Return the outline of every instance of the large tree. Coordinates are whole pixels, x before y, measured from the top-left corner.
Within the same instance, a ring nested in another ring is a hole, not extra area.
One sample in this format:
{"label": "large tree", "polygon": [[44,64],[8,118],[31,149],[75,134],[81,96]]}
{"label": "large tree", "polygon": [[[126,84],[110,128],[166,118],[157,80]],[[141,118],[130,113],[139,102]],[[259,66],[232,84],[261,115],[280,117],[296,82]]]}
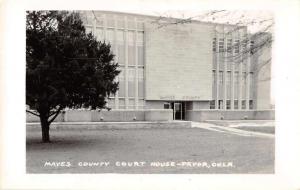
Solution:
{"label": "large tree", "polygon": [[50,142],[49,129],[50,125],[64,108],[79,108],[100,109],[107,108],[105,99],[112,93],[113,94],[118,90],[118,83],[114,81],[115,77],[119,74],[118,64],[114,62],[114,56],[110,50],[110,45],[99,41],[90,33],[86,33],[82,22],[79,13],[62,11],[28,11],[26,17],[26,103],[30,109],[26,111],[39,117],[41,124],[43,142]]}

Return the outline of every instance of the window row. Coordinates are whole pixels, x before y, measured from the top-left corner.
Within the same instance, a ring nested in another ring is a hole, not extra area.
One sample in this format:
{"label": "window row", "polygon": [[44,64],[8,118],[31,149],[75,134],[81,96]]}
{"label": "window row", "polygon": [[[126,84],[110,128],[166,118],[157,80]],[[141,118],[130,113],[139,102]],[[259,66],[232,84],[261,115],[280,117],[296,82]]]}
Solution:
{"label": "window row", "polygon": [[[111,48],[112,52],[116,55],[118,64],[121,65],[125,65],[126,58],[127,56],[127,61],[128,65],[130,65],[135,66],[133,65],[143,66],[144,64],[144,53],[143,38],[143,34],[142,32],[138,32],[136,36],[137,37],[133,37],[135,33],[128,32],[126,33],[128,37],[128,43],[125,43],[124,38],[125,33],[122,30],[122,32],[117,39],[118,40],[117,42],[112,39],[114,39],[112,34],[110,35],[104,36],[98,34],[100,33],[96,33],[98,40],[106,40],[111,44]],[[135,45],[135,43],[129,43],[134,41],[137,40],[140,42]],[[109,33],[109,30],[105,32]],[[114,32],[113,29],[112,32]]]}
{"label": "window row", "polygon": [[[137,92],[138,96],[138,98],[143,99],[144,97],[144,69],[142,68],[137,68],[139,69],[133,68],[128,68],[127,72],[128,76],[128,81],[127,79],[128,85],[127,83],[128,91],[127,93],[128,97],[135,97]],[[123,67],[121,67],[121,72],[118,77],[119,85],[118,96],[121,97],[125,97],[126,95],[126,85],[125,74],[126,76],[125,68]]]}
{"label": "window row", "polygon": [[[235,39],[236,40],[230,39],[226,39],[222,38],[216,39],[218,38],[213,38],[212,47],[213,52],[222,52],[233,53],[237,54],[241,52],[241,51],[245,51],[247,49],[248,41],[250,40],[244,39],[245,40]],[[254,41],[250,41],[250,48],[253,48],[254,46]]]}
{"label": "window row", "polygon": [[[232,106],[231,104],[231,100],[226,100],[226,105],[225,106],[223,101],[224,100],[218,100],[218,107],[216,108],[216,102],[217,101],[213,100],[211,101],[210,102],[210,109],[225,109],[223,108],[226,106],[227,111],[228,110],[234,110],[232,109],[236,110],[239,109],[239,102],[238,100],[234,100],[233,105],[233,107],[230,106]],[[241,100],[241,109],[246,109],[246,105],[247,101],[245,100]],[[254,109],[253,100],[249,100],[249,110]]]}
{"label": "window row", "polygon": [[132,43],[133,45],[133,42],[142,43],[144,42],[144,32],[142,31],[136,32],[131,30],[127,31],[122,30],[108,29],[104,30],[104,28],[100,27],[96,27],[95,32],[92,27],[90,27],[86,26],[86,33],[93,33],[96,38],[101,41],[105,40],[111,43],[115,43],[115,41],[119,43],[123,43],[127,38],[128,43]]}
{"label": "window row", "polygon": [[[216,71],[213,71],[212,76],[212,95],[213,99],[223,99],[225,95],[225,91],[226,93],[226,98],[240,99],[238,98],[240,94],[242,99],[246,99],[247,91],[249,91],[249,98],[252,99],[254,95],[253,74],[252,72],[248,73],[244,72],[241,73],[241,75],[237,72],[232,73],[231,71],[227,71],[226,76],[226,83],[224,73],[223,71],[219,71],[218,76],[216,76]],[[247,79],[247,75],[249,75],[249,82],[247,83]],[[249,85],[247,89],[247,85],[248,84]]]}
{"label": "window row", "polygon": [[[125,21],[125,17],[114,17],[114,15],[102,15],[98,16],[94,14],[88,14],[83,18],[84,24],[91,26],[95,25],[98,27],[102,27],[106,26],[108,28],[117,28],[124,29],[126,26],[126,29],[141,30],[145,29],[144,28],[144,22],[141,20],[137,20],[136,22],[134,18],[127,18]],[[106,21],[106,25],[105,23]]]}
{"label": "window row", "polygon": [[[144,109],[145,105],[145,103],[144,99],[138,99],[137,103],[135,100],[136,99],[129,98],[127,102],[128,102],[128,104],[126,108],[126,103],[125,98],[119,98],[118,97],[117,102],[115,98],[109,98],[107,101],[107,106],[113,109]],[[117,103],[119,105],[116,105],[116,101]]]}

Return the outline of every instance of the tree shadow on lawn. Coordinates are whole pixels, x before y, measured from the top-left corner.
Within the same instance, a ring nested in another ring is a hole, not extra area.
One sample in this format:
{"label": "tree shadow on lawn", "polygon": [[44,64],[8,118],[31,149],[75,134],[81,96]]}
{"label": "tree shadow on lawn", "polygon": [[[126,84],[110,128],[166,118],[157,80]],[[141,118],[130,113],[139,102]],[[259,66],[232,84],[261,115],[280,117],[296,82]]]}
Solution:
{"label": "tree shadow on lawn", "polygon": [[118,144],[118,141],[112,137],[109,138],[105,136],[99,136],[98,138],[92,137],[82,136],[77,136],[71,135],[69,136],[56,134],[51,136],[50,143],[43,143],[40,136],[30,136],[26,138],[26,150],[28,151],[49,150],[63,150],[82,149],[103,148],[108,148],[115,145],[112,144]]}

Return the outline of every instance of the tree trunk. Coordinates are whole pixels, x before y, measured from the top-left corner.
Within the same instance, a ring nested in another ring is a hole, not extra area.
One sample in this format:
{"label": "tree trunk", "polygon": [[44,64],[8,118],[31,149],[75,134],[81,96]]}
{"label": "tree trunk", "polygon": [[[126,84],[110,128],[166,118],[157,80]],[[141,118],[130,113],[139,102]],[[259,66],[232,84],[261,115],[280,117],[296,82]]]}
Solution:
{"label": "tree trunk", "polygon": [[46,143],[50,142],[49,129],[49,124],[47,118],[47,117],[40,115],[41,126],[42,132],[42,140],[45,144]]}

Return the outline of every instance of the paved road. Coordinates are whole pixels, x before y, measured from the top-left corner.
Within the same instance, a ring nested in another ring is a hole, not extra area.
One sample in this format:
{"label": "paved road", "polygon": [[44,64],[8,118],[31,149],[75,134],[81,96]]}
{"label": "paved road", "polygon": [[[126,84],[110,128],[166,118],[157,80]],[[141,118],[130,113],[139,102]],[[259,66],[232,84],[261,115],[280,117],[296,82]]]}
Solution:
{"label": "paved road", "polygon": [[52,143],[48,144],[44,144],[40,142],[41,135],[39,130],[27,130],[27,172],[30,173],[201,173],[274,173],[274,138],[269,136],[259,135],[241,135],[234,131],[227,131],[211,128],[194,126],[194,128],[184,129],[137,129],[115,130],[111,129],[103,130],[51,130]]}

